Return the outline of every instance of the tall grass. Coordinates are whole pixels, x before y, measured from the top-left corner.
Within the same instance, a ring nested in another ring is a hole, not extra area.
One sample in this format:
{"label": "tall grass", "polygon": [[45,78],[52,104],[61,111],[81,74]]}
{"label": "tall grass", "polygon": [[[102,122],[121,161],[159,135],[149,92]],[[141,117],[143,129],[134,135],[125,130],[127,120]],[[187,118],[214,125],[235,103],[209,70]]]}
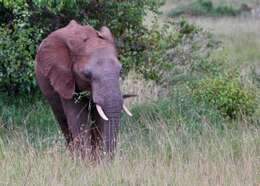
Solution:
{"label": "tall grass", "polygon": [[[32,105],[28,100],[15,102],[11,105],[1,104],[1,123],[5,126],[1,129],[0,146],[0,185],[63,185],[166,185],[256,185],[260,183],[260,138],[259,134],[260,130],[256,123],[252,123],[248,121],[234,121],[230,125],[215,111],[205,105],[199,105],[186,95],[175,92],[175,96],[168,98],[159,97],[157,101],[139,103],[131,106],[134,117],[130,118],[123,115],[119,144],[115,159],[109,162],[105,161],[98,164],[94,162],[82,161],[71,157],[65,147],[64,140],[57,130],[57,126],[48,106],[40,99]],[[142,101],[146,96],[144,91],[140,96]],[[7,128],[11,123],[13,127]]]}
{"label": "tall grass", "polygon": [[[7,185],[96,185],[209,185],[239,185],[252,186],[260,183],[260,142],[259,129],[253,127],[249,127],[238,129],[227,129],[222,133],[217,132],[207,121],[204,121],[200,135],[195,135],[190,132],[186,126],[191,123],[185,123],[182,119],[176,120],[176,126],[167,124],[164,118],[159,118],[155,121],[151,122],[151,115],[145,112],[141,115],[138,123],[134,123],[126,118],[123,128],[121,135],[117,153],[114,161],[110,162],[102,162],[99,164],[72,159],[64,148],[63,144],[59,142],[47,146],[45,140],[33,141],[40,146],[45,146],[45,148],[41,149],[34,147],[24,135],[13,135],[4,141],[0,140],[0,185]],[[141,124],[146,127],[140,127]]]}
{"label": "tall grass", "polygon": [[154,81],[150,80],[146,80],[141,76],[143,75],[137,74],[134,70],[129,72],[127,76],[121,83],[121,88],[123,93],[126,94],[135,94],[138,96],[125,100],[125,104],[128,106],[139,104],[151,101],[156,101],[162,97],[165,97],[169,92],[167,89],[155,83]]}

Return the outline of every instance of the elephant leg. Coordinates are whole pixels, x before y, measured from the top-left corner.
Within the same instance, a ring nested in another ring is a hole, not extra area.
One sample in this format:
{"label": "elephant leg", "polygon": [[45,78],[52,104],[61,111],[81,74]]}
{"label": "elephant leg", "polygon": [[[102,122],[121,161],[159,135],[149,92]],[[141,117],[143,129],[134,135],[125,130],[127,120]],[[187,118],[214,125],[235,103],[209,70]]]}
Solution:
{"label": "elephant leg", "polygon": [[92,134],[91,138],[92,150],[92,154],[95,160],[97,160],[101,159],[100,154],[100,153],[102,146],[102,137],[100,128],[95,124],[97,123],[94,123],[91,130],[91,136]]}
{"label": "elephant leg", "polygon": [[90,155],[92,150],[91,139],[91,124],[89,120],[88,122],[88,100],[83,100],[79,103],[75,103],[74,100],[70,100],[62,99],[62,102],[63,108],[65,112],[68,124],[69,129],[71,132],[73,141],[70,145],[70,149],[72,152],[77,154],[80,153],[80,155],[83,159],[86,155]]}
{"label": "elephant leg", "polygon": [[96,160],[97,160],[101,159],[103,154],[102,155],[103,141],[103,133],[102,120],[99,115],[96,109],[97,108],[92,108],[92,119],[94,122],[92,126],[92,144],[93,148],[92,153]]}
{"label": "elephant leg", "polygon": [[68,127],[67,121],[62,105],[59,95],[58,95],[50,84],[49,80],[38,70],[36,70],[36,76],[37,82],[43,94],[47,100],[51,107],[55,117],[58,122],[63,134],[65,137],[67,144],[69,144],[72,140],[71,134]]}
{"label": "elephant leg", "polygon": [[57,93],[52,96],[46,98],[51,106],[53,112],[57,121],[58,121],[60,128],[66,140],[67,144],[68,146],[72,140],[72,135],[69,129],[65,113],[64,112],[61,101],[60,102],[60,98]]}

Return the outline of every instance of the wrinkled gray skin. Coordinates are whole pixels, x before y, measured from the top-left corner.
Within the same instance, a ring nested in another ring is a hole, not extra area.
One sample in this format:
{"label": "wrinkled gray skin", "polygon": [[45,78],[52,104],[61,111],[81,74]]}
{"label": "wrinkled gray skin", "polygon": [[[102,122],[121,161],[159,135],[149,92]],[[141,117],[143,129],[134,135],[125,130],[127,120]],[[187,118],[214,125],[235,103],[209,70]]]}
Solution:
{"label": "wrinkled gray skin", "polygon": [[[101,146],[102,151],[112,156],[115,150],[118,131],[120,123],[120,114],[122,110],[123,100],[119,85],[119,80],[120,72],[122,67],[118,60],[113,37],[111,33],[107,27],[102,27],[100,31],[95,30],[89,26],[82,26],[72,20],[69,25],[50,34],[41,44],[38,49],[36,57],[36,67],[35,67],[37,82],[42,92],[47,99],[65,137],[70,149],[74,153],[79,154],[83,157],[92,154],[96,160],[100,155],[98,150]],[[91,92],[91,97],[81,99],[79,103],[75,103],[73,92],[87,91]],[[97,112],[95,104],[100,105],[110,121],[103,120]],[[93,102],[91,110],[87,109],[90,99]],[[92,125],[88,118],[89,114],[94,122]]]}
{"label": "wrinkled gray skin", "polygon": [[103,49],[100,51],[96,51],[91,58],[90,63],[86,68],[86,72],[92,74],[92,79],[91,83],[93,98],[93,102],[101,106],[109,120],[109,121],[103,120],[96,112],[95,116],[95,120],[99,122],[96,123],[101,132],[104,145],[104,151],[109,153],[113,152],[116,145],[116,140],[120,122],[120,114],[122,110],[122,106],[123,102],[122,96],[119,85],[119,79],[121,68],[122,68],[115,55],[110,56],[110,52]]}

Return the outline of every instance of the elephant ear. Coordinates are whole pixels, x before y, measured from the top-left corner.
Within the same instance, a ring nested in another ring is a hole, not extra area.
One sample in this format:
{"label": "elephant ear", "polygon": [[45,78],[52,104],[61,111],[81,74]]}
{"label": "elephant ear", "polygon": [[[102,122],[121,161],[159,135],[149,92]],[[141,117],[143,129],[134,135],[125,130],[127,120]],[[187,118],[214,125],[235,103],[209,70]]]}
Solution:
{"label": "elephant ear", "polygon": [[114,43],[114,38],[109,28],[105,26],[101,27],[100,31],[97,32],[98,36],[112,43]]}
{"label": "elephant ear", "polygon": [[57,93],[62,97],[66,99],[71,99],[73,95],[73,93],[75,89],[75,81],[72,72],[72,62],[70,56],[69,50],[66,44],[59,39],[60,38],[55,35],[51,35],[43,41],[38,49],[36,59],[38,68],[44,76],[48,78],[52,86]]}

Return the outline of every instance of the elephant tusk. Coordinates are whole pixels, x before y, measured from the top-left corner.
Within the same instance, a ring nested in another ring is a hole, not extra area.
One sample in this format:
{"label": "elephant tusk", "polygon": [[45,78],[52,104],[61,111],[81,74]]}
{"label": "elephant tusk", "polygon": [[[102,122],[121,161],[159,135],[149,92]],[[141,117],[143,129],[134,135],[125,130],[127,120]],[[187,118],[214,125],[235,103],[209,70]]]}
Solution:
{"label": "elephant tusk", "polygon": [[133,94],[124,94],[123,97],[123,99],[125,99],[133,97],[137,97],[139,95]]}
{"label": "elephant tusk", "polygon": [[96,108],[99,114],[102,119],[108,121],[108,119],[104,112],[103,111],[102,107],[96,104]]}
{"label": "elephant tusk", "polygon": [[123,109],[127,114],[128,115],[132,117],[133,116],[131,112],[129,111],[125,105],[123,105]]}

